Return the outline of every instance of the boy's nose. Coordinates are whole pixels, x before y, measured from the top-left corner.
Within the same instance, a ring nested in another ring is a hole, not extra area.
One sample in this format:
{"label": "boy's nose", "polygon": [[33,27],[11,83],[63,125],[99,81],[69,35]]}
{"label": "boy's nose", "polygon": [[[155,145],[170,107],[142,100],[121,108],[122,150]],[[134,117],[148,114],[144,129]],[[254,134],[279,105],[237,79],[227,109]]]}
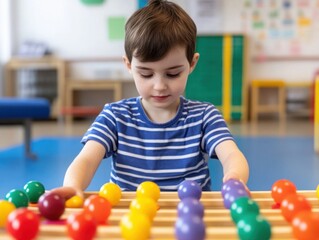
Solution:
{"label": "boy's nose", "polygon": [[154,89],[159,91],[160,90],[165,90],[167,87],[165,80],[160,77],[156,78],[154,83],[154,87],[153,87]]}

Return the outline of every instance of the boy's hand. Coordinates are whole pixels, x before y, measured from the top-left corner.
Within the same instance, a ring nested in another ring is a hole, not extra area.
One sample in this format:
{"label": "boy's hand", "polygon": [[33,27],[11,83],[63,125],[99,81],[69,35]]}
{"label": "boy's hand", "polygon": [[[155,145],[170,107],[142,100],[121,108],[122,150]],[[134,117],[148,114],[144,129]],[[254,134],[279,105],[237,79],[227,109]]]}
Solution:
{"label": "boy's hand", "polygon": [[59,187],[51,190],[51,192],[53,192],[59,195],[65,199],[66,200],[67,200],[76,195],[80,196],[83,199],[84,196],[83,191],[79,190],[76,190],[76,189],[72,187],[68,187],[64,186],[65,187]]}
{"label": "boy's hand", "polygon": [[250,191],[246,184],[243,180],[239,178],[238,174],[237,174],[233,172],[230,172],[226,174],[223,178],[223,183],[224,183],[229,180],[232,179],[234,179],[240,181],[244,186],[246,190],[249,194],[249,196],[250,194],[251,196]]}

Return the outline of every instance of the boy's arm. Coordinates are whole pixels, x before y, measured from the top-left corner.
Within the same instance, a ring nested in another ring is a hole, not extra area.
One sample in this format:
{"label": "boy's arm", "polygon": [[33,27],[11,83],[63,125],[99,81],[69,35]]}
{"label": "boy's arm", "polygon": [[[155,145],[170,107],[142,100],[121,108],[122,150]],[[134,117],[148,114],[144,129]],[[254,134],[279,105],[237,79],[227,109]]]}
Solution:
{"label": "boy's arm", "polygon": [[91,181],[98,167],[102,160],[105,155],[105,149],[103,145],[97,142],[93,141],[88,141],[84,146],[80,153],[76,157],[70,165],[67,170],[64,179],[63,187],[51,190],[60,194],[67,199],[71,197],[76,194],[83,197],[83,191],[87,188]]}
{"label": "boy's arm", "polygon": [[238,179],[245,183],[246,184],[248,180],[249,176],[249,167],[246,159],[242,152],[239,150],[235,142],[231,140],[226,140],[217,145],[215,150],[218,157],[223,167],[224,176],[223,181],[224,182],[230,179]]}

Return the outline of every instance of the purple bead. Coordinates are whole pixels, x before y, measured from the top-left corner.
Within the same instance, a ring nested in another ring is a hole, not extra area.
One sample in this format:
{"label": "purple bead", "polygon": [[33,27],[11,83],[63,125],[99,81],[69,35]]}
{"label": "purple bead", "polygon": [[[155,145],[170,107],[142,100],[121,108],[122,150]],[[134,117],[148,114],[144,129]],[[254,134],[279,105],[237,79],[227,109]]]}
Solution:
{"label": "purple bead", "polygon": [[185,180],[179,185],[178,190],[178,195],[181,201],[182,200],[185,198],[195,198],[199,200],[201,197],[202,191],[201,186],[195,181],[189,180]]}
{"label": "purple bead", "polygon": [[224,197],[225,194],[233,189],[241,189],[245,191],[246,191],[245,185],[241,181],[234,179],[230,179],[228,180],[223,184],[221,192],[223,197]]}
{"label": "purple bead", "polygon": [[175,224],[175,236],[177,240],[204,240],[206,235],[206,231],[204,222],[203,221],[200,217],[196,216],[187,216],[189,217],[178,218]]}
{"label": "purple bead", "polygon": [[197,199],[193,198],[186,198],[179,202],[179,203],[177,207],[178,217],[186,217],[190,215],[195,215],[201,218],[203,218],[204,214],[204,207],[202,203]]}
{"label": "purple bead", "polygon": [[226,209],[230,209],[230,208],[232,204],[237,198],[242,197],[250,197],[248,192],[245,190],[239,188],[239,189],[234,188],[229,191],[225,193],[224,198],[224,205]]}
{"label": "purple bead", "polygon": [[63,198],[59,195],[51,192],[48,192],[40,196],[38,203],[38,208],[41,215],[47,219],[52,220],[58,220],[64,212],[65,210],[65,199]]}

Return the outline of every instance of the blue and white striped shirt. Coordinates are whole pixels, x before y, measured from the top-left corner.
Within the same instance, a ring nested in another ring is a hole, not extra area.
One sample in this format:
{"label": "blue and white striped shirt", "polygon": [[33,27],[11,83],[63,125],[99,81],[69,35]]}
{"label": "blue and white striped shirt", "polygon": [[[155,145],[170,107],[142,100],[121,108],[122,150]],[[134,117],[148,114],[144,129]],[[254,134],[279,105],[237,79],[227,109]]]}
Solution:
{"label": "blue and white striped shirt", "polygon": [[160,124],[150,121],[143,109],[141,102],[141,97],[122,100],[114,103],[105,105],[103,110],[98,116],[85,134],[82,140],[83,143],[92,140],[99,142],[106,148],[106,157],[112,156],[112,160],[111,181],[117,184],[124,190],[130,190],[134,191],[141,182],[146,181],[152,181],[158,184],[161,190],[168,191],[173,190],[177,190],[178,186],[183,180],[188,179],[195,180],[201,185],[203,190],[210,190],[211,182],[209,170],[207,162],[207,155],[212,158],[216,158],[215,147],[221,142],[225,140],[234,140],[225,122],[220,113],[212,104],[188,100],[181,96],[180,106],[176,115],[173,119],[166,123]]}

